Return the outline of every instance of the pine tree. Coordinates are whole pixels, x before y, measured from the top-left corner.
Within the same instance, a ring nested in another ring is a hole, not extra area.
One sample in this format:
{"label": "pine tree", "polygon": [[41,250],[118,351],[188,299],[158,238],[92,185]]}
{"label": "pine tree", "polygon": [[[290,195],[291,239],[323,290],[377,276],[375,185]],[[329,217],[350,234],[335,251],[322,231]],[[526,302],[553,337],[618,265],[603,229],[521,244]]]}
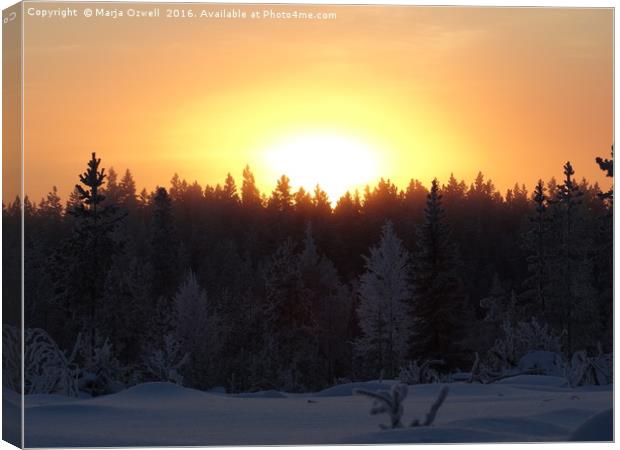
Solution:
{"label": "pine tree", "polygon": [[414,359],[436,359],[445,361],[442,368],[449,370],[464,366],[466,357],[463,345],[467,323],[472,314],[466,309],[466,297],[463,290],[462,281],[458,274],[459,262],[455,245],[451,242],[450,233],[444,221],[444,214],[437,180],[433,180],[425,211],[425,223],[418,228],[418,247],[413,260],[413,293],[412,300],[413,334],[410,344],[410,356]]}
{"label": "pine tree", "polygon": [[[614,147],[612,144],[611,151],[611,159],[596,157],[595,160],[601,170],[605,172],[606,176],[613,179],[613,174],[614,162],[613,157]],[[613,186],[606,192],[600,194],[600,197],[605,200],[608,199],[613,204]]]}
{"label": "pine tree", "polygon": [[91,349],[95,349],[95,338],[103,304],[106,278],[114,257],[122,252],[122,244],[115,239],[114,232],[125,216],[117,214],[115,205],[101,205],[105,198],[101,193],[106,177],[105,170],[100,168],[100,161],[93,152],[87,170],[79,177],[81,184],[75,185],[79,202],[68,212],[76,218],[73,235],[55,253],[51,269],[56,301],[65,308],[73,323],[77,323],[84,335],[88,337]]}
{"label": "pine tree", "polygon": [[365,257],[367,271],[360,277],[359,286],[360,303],[358,307],[358,316],[362,335],[355,343],[355,353],[365,372],[372,376],[380,376],[382,372],[388,377],[396,377],[405,357],[410,333],[406,302],[411,298],[410,269],[410,256],[395,233],[392,223],[388,221],[383,227],[379,244],[370,249],[370,255]]}

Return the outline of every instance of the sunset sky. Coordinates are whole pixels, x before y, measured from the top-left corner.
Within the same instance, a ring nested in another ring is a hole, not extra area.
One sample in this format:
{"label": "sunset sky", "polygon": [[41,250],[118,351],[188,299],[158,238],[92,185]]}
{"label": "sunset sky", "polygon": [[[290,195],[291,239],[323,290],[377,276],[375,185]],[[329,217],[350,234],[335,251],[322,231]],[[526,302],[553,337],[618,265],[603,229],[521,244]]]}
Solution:
{"label": "sunset sky", "polygon": [[[215,185],[230,171],[239,183],[244,165],[249,163],[263,192],[270,193],[282,171],[289,173],[294,187],[321,184],[332,197],[386,176],[403,188],[414,177],[428,185],[433,176],[445,182],[451,173],[470,182],[481,169],[503,192],[518,180],[531,188],[539,177],[560,176],[563,163],[572,160],[577,176],[609,185],[594,162],[594,156],[608,156],[613,139],[612,109],[613,65],[613,11],[609,9],[546,9],[355,6],[271,6],[276,10],[337,12],[336,20],[255,20],[96,18],[43,18],[25,15],[25,192],[37,201],[55,184],[65,199],[93,150],[103,159],[103,167],[131,168],[139,188],[167,185],[175,172],[189,181]],[[247,12],[266,9],[257,5],[239,7]],[[219,10],[225,6],[208,5],[207,10]],[[69,5],[83,11],[87,4]],[[203,7],[195,4],[190,7],[198,13]],[[159,4],[163,16],[167,7]]]}

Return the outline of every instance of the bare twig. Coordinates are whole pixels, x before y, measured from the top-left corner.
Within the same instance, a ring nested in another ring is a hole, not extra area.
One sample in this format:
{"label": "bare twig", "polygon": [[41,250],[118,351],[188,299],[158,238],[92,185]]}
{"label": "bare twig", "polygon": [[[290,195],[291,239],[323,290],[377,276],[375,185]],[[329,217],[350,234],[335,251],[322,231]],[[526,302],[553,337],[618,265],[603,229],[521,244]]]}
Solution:
{"label": "bare twig", "polygon": [[422,423],[417,419],[413,421],[411,425],[412,427],[423,426],[431,426],[435,419],[438,411],[442,405],[446,398],[449,391],[449,387],[445,386],[440,390],[440,393],[435,401],[432,405],[423,423]]}

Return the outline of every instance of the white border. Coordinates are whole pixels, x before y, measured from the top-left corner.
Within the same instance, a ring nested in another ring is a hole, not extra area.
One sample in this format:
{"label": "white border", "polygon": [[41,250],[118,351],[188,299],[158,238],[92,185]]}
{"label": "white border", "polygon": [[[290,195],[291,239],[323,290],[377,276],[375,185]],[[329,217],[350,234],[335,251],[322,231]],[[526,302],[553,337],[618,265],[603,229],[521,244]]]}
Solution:
{"label": "white border", "polygon": [[[351,5],[371,4],[389,5],[455,6],[522,7],[585,7],[589,8],[598,7],[615,8],[617,1],[592,0],[588,1],[566,0],[546,0],[540,3],[533,0],[526,2],[520,1],[478,0],[474,2],[459,0],[440,1],[436,0],[427,0],[422,2],[403,0],[377,0],[373,1],[363,0],[341,0],[337,1],[321,0],[290,0],[283,2],[253,0],[210,1],[205,3],[245,4],[250,3],[334,4]],[[484,444],[485,448],[495,449],[497,448],[526,449],[533,445],[540,446],[558,448],[568,447],[573,449],[608,448],[615,448],[614,444],[568,443],[553,444],[538,443],[534,444]],[[440,444],[426,445],[399,445],[410,449],[431,448],[439,450],[450,449],[453,445]],[[614,22],[614,87],[618,80],[618,76],[615,70],[615,63],[618,41],[615,31],[615,19]],[[618,308],[614,308],[614,346],[616,350],[618,341],[615,333],[619,317]],[[618,207],[614,212],[614,251],[616,233],[620,228],[618,221]],[[614,252],[614,285],[620,271],[618,264],[618,255]],[[459,448],[466,449],[477,449],[483,444],[458,444]],[[4,9],[16,3],[12,0],[0,0],[0,8]],[[615,141],[615,130],[618,124],[615,113],[616,107],[616,97],[614,88],[614,141]],[[219,447],[224,449],[235,448],[246,448],[256,450],[269,449],[274,447]],[[0,450],[16,448],[4,441],[0,441]],[[385,450],[395,447],[392,445],[372,445],[378,449]],[[614,426],[616,433],[620,421],[618,415],[614,414]],[[344,446],[320,446],[319,449],[339,449]],[[23,82],[22,85],[22,132],[24,122],[23,93]],[[93,3],[84,1],[66,0],[61,3]],[[617,375],[619,367],[618,358],[615,358],[614,370]],[[168,0],[160,3],[188,3],[178,0]],[[24,139],[22,135],[22,174],[23,174]],[[147,0],[137,0],[130,3],[152,3]],[[286,449],[304,448],[309,446],[294,447],[290,446],[281,446]],[[164,447],[140,447],[149,450],[156,450]],[[22,77],[24,68],[23,47],[22,45]],[[21,190],[24,191],[24,178],[22,175],[21,184]],[[182,449],[188,447],[165,447],[171,449]],[[601,156],[606,157],[605,149],[601,149]],[[22,43],[24,29],[22,16]],[[22,230],[22,255],[23,253],[23,228]],[[614,407],[616,398],[616,392],[614,388]],[[24,311],[22,298],[22,321]],[[2,161],[0,157],[0,172],[2,168]],[[0,239],[0,253],[2,248],[2,243]],[[2,317],[0,307],[0,324]],[[2,39],[0,34],[0,49]],[[22,409],[22,424],[24,414]],[[22,427],[22,442],[24,427]],[[2,412],[0,407],[0,421]],[[0,282],[2,276],[0,271]],[[43,2],[52,2],[47,0]]]}

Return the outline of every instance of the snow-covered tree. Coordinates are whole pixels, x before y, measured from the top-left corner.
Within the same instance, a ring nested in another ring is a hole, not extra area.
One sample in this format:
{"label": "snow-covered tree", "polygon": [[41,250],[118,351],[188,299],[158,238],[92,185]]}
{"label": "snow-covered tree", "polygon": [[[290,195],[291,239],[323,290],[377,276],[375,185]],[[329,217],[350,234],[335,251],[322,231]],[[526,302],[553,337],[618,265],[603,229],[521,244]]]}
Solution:
{"label": "snow-covered tree", "polygon": [[164,344],[162,348],[154,349],[143,358],[143,365],[147,378],[159,381],[166,381],[181,385],[183,384],[183,376],[181,372],[182,368],[189,362],[189,355],[182,350],[181,346],[172,334],[164,337]]}
{"label": "snow-covered tree", "polygon": [[23,361],[23,389],[25,394],[59,394],[69,396],[78,396],[78,368],[74,361],[80,341],[79,337],[72,353],[67,355],[58,347],[56,343],[44,330],[28,328],[24,330],[24,353],[21,355],[21,336],[17,328],[7,325],[3,325],[3,385],[17,392],[21,392],[21,381],[19,376],[13,377],[21,373],[21,365]]}
{"label": "snow-covered tree", "polygon": [[489,365],[499,373],[504,373],[516,367],[523,356],[532,351],[545,351],[555,353],[560,353],[561,348],[560,343],[560,337],[552,332],[546,324],[539,322],[535,317],[529,321],[521,322],[514,324],[507,320],[503,322],[500,335],[489,352]]}
{"label": "snow-covered tree", "polygon": [[[179,288],[174,298],[176,321],[176,336],[182,347],[183,351],[189,353],[190,360],[186,370],[189,382],[193,387],[204,388],[209,387],[212,366],[217,364],[213,358],[221,344],[218,339],[217,319],[207,300],[206,292],[199,285],[195,275],[191,271]],[[161,350],[165,346],[160,346],[153,351]]]}
{"label": "snow-covered tree", "polygon": [[355,353],[365,372],[372,376],[379,376],[383,371],[387,377],[395,377],[404,361],[411,332],[406,302],[411,299],[410,266],[410,256],[395,233],[392,223],[388,222],[383,226],[379,245],[370,248],[370,256],[365,256],[366,272],[360,277],[359,284],[360,303],[357,311],[362,334],[355,343]]}
{"label": "snow-covered tree", "polygon": [[126,387],[122,381],[127,368],[122,366],[116,357],[110,340],[99,335],[95,335],[94,346],[91,340],[83,340],[79,350],[79,360],[80,371],[78,384],[81,391],[87,392],[94,396],[104,395],[118,392]]}
{"label": "snow-covered tree", "polygon": [[507,319],[511,321],[516,320],[516,298],[514,293],[508,294],[505,290],[497,274],[495,274],[493,280],[491,288],[487,297],[481,299],[480,306],[485,312],[484,320],[494,324],[499,324]]}

